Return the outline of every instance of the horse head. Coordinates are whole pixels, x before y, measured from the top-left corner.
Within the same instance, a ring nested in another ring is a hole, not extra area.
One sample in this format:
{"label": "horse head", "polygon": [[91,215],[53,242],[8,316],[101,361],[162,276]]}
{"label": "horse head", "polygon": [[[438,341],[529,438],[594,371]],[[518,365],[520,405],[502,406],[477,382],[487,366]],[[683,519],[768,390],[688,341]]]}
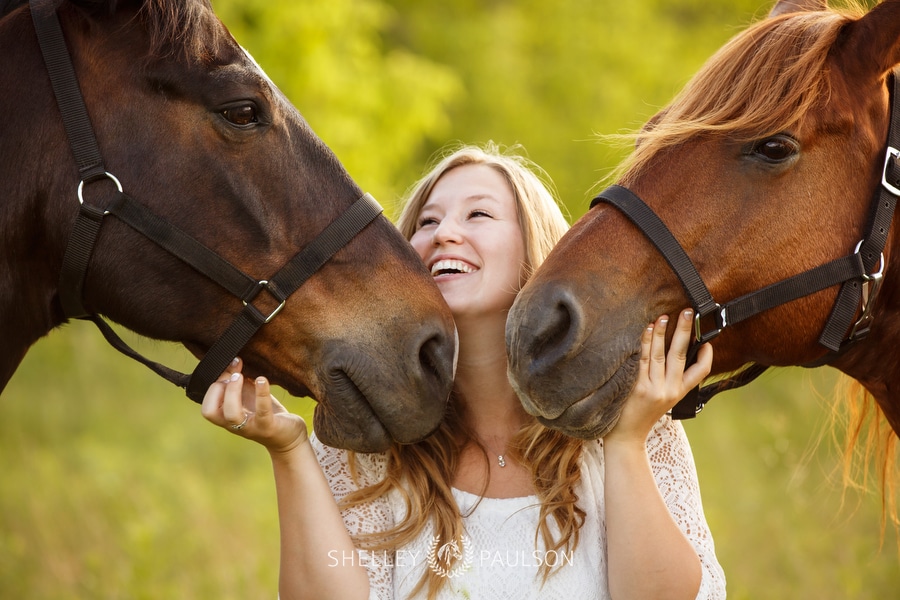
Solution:
{"label": "horse head", "polygon": [[[708,61],[679,95],[636,135],[636,147],[620,172],[618,183],[640,198],[662,220],[690,258],[715,300],[736,299],[851,253],[865,235],[873,195],[881,182],[889,120],[891,71],[900,61],[900,1],[886,0],[865,15],[829,10],[822,1],[780,1],[768,17],[738,34]],[[689,303],[684,286],[646,235],[615,207],[601,201],[575,224],[519,295],[507,323],[510,376],[527,410],[549,425],[581,437],[601,437],[613,427],[636,378],[640,331],[659,314],[674,314]],[[745,367],[831,364],[860,381],[876,398],[895,430],[900,432],[900,403],[888,393],[900,384],[900,364],[880,359],[899,337],[897,268],[892,249],[897,234],[889,233],[883,254],[884,285],[871,310],[873,321],[866,339],[833,353],[818,342],[842,286],[833,285],[769,309],[724,329],[714,340],[713,374],[731,373]]]}
{"label": "horse head", "polygon": [[[362,196],[362,191],[294,107],[231,36],[205,0],[75,0],[60,3],[57,12],[105,167],[134,199],[259,282],[267,280]],[[318,402],[313,423],[324,442],[361,451],[383,450],[391,440],[414,442],[431,432],[442,418],[452,380],[456,336],[452,318],[430,276],[414,252],[387,219],[379,215],[313,274],[241,351],[248,375],[263,374],[295,395],[312,395]],[[19,7],[0,21],[0,78],[5,79],[0,109],[6,116],[0,148],[0,245],[0,311],[5,341],[0,356],[0,390],[32,343],[65,321],[58,288],[63,253],[79,207],[76,194],[79,178],[27,7]],[[83,305],[90,314],[101,314],[145,336],[181,342],[199,357],[205,354],[243,308],[241,302],[211,280],[115,218],[104,219],[84,281]],[[84,186],[84,202],[104,209],[116,193],[107,182]],[[279,303],[263,297],[261,310],[271,310]]]}

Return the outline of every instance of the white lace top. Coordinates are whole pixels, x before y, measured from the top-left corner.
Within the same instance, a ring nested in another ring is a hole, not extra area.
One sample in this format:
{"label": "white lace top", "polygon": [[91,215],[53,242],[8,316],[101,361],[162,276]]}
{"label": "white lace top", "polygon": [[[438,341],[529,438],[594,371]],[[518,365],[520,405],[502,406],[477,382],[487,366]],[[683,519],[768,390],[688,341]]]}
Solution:
{"label": "white lace top", "polygon": [[[426,568],[448,577],[449,585],[444,586],[438,598],[482,600],[515,599],[569,600],[608,599],[604,497],[604,455],[601,441],[586,442],[578,493],[579,505],[587,514],[575,552],[545,552],[540,535],[535,546],[539,509],[537,496],[503,499],[484,497],[472,512],[478,496],[459,490],[452,491],[464,517],[465,536],[458,542],[436,539],[428,526],[412,544],[389,553],[359,551],[357,559],[367,567],[370,583],[370,600],[413,600],[410,594]],[[704,573],[697,599],[725,599],[725,576],[715,556],[713,540],[704,516],[693,457],[681,424],[665,416],[654,428],[647,440],[648,453],[659,489],[673,517],[698,552]],[[381,480],[385,475],[386,458],[384,454],[357,455],[360,481],[356,484],[349,475],[348,452],[325,446],[313,435],[311,440],[336,500],[353,490]],[[343,512],[345,525],[352,534],[385,530],[405,516],[405,507],[398,496],[390,495]],[[544,562],[562,565],[542,587],[537,568]],[[459,557],[453,566],[444,560],[446,553]],[[426,597],[423,591],[416,599]]]}

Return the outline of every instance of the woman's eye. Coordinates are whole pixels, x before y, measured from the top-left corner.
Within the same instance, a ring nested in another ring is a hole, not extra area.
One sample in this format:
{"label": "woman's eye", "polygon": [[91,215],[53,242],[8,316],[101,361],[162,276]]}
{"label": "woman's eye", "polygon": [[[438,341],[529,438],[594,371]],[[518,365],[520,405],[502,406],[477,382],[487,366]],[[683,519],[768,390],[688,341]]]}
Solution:
{"label": "woman's eye", "polygon": [[750,152],[768,162],[782,162],[790,158],[799,152],[799,143],[794,139],[787,135],[779,135],[757,141],[752,146]]}
{"label": "woman's eye", "polygon": [[470,213],[469,218],[478,217],[488,217],[492,216],[488,212],[481,210],[474,210]]}
{"label": "woman's eye", "polygon": [[418,223],[418,227],[421,228],[429,225],[433,225],[437,224],[437,220],[434,218],[429,217],[425,217],[425,218],[420,219]]}
{"label": "woman's eye", "polygon": [[248,104],[227,108],[221,111],[222,116],[231,123],[238,126],[246,126],[258,122],[257,113],[256,109],[253,105]]}

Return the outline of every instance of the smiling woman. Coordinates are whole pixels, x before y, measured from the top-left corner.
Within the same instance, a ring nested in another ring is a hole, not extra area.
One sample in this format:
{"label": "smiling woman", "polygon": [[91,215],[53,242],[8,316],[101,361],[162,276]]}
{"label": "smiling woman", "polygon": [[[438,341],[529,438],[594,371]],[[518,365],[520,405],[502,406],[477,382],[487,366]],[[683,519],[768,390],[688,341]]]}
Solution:
{"label": "smiling woman", "polygon": [[[703,515],[692,459],[681,426],[664,415],[669,407],[708,372],[712,353],[707,346],[686,370],[683,355],[690,332],[690,311],[678,317],[668,356],[664,350],[669,317],[662,316],[642,332],[640,373],[620,423],[605,439],[586,442],[549,430],[525,413],[508,380],[504,334],[507,314],[519,289],[567,227],[559,206],[523,157],[489,148],[463,147],[448,154],[415,185],[398,224],[433,275],[453,315],[459,338],[458,364],[448,411],[435,434],[415,444],[395,444],[385,453],[357,454],[324,444],[316,435],[308,435],[303,420],[272,398],[266,378],[245,379],[237,362],[207,391],[202,412],[210,422],[266,446],[273,461],[282,534],[280,594],[284,598],[322,597],[435,600],[461,597],[578,598],[603,600],[628,592],[688,599],[724,597],[724,580]],[[566,560],[484,560],[484,556],[543,557],[564,555]]]}

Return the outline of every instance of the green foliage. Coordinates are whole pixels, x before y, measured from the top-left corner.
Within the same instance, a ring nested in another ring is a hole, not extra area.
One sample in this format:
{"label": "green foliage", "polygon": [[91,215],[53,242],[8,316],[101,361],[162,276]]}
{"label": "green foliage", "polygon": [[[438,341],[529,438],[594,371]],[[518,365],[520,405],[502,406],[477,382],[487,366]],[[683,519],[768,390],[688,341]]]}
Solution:
{"label": "green foliage", "polygon": [[365,190],[389,201],[393,192],[390,184],[408,174],[408,167],[422,143],[422,136],[443,137],[449,129],[447,106],[462,94],[459,78],[452,70],[401,48],[385,48],[380,34],[400,17],[389,5],[378,0],[331,0],[327,2],[275,2],[259,0],[215,0],[216,12],[236,38],[253,56],[286,95],[301,111],[312,127],[335,152]]}
{"label": "green foliage", "polygon": [[[597,141],[595,135],[635,129],[670,99],[705,59],[729,37],[771,7],[760,0],[637,0],[614,2],[509,0],[422,2],[410,0],[213,0],[217,12],[363,186],[389,207],[421,172],[429,156],[449,140],[519,143],[550,173],[574,218],[585,212],[591,189],[626,151]],[[0,452],[4,469],[0,508],[0,596],[31,599],[108,598],[272,598],[276,596],[278,533],[272,477],[265,451],[207,424],[180,391],[111,350],[88,324],[75,323],[36,344],[2,396]],[[728,579],[730,598],[894,598],[900,579],[897,536],[889,526],[881,549],[881,501],[876,492],[845,494],[834,474],[841,462],[828,437],[825,401],[835,379],[833,371],[784,370],[716,399],[697,420],[686,423],[698,465],[706,511]],[[187,368],[193,361],[165,344],[145,343],[138,348]],[[283,398],[291,409],[309,416],[311,400]]]}

